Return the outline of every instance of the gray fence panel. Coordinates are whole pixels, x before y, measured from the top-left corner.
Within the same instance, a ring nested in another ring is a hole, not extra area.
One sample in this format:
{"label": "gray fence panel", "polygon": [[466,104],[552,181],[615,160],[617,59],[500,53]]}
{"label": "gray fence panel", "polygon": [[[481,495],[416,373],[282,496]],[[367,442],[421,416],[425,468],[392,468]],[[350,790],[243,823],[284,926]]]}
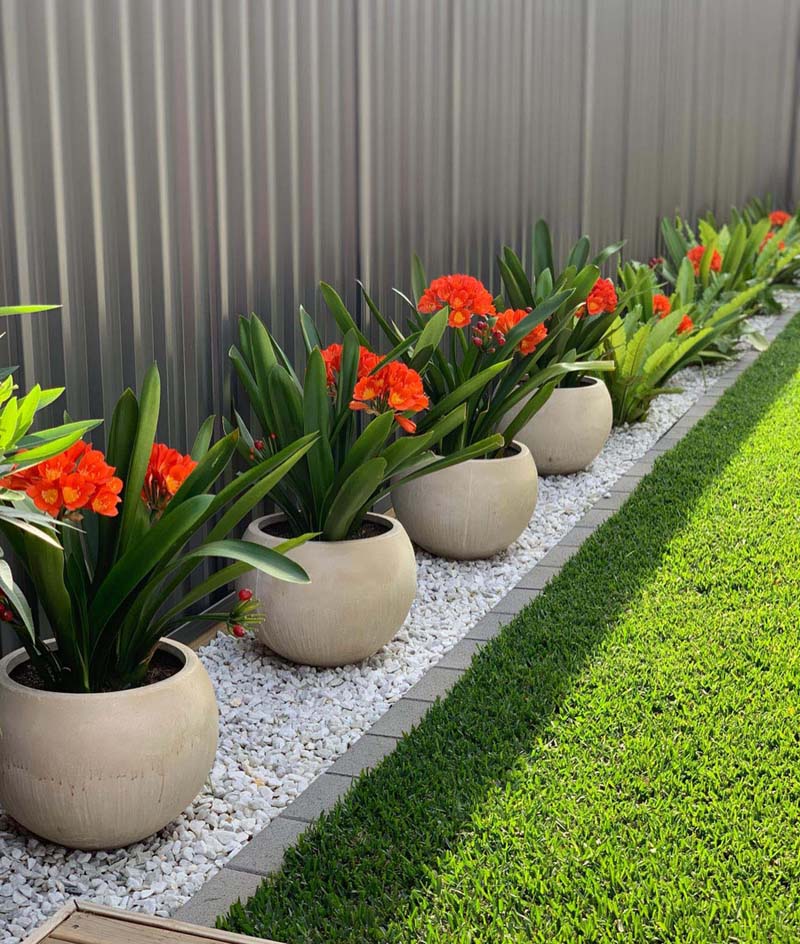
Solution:
{"label": "gray fence panel", "polygon": [[0,303],[35,300],[62,302],[63,312],[16,321],[0,344],[0,357],[21,365],[20,382],[67,386],[64,403],[75,416],[107,416],[124,385],[134,385],[154,358],[161,366],[165,390],[161,437],[185,449],[207,413],[229,413],[231,392],[226,354],[239,312],[261,313],[292,355],[298,352],[297,304],[321,312],[317,281],[331,281],[377,338],[357,297],[355,278],[362,278],[388,313],[398,312],[391,286],[407,289],[410,252],[418,250],[432,276],[453,270],[474,272],[498,288],[493,258],[505,242],[525,251],[532,222],[541,214],[551,220],[559,253],[584,230],[598,243],[628,236],[627,255],[651,254],[660,213],[721,209],[759,192],[800,199],[798,84],[799,7],[796,0],[349,0],[0,0]]}

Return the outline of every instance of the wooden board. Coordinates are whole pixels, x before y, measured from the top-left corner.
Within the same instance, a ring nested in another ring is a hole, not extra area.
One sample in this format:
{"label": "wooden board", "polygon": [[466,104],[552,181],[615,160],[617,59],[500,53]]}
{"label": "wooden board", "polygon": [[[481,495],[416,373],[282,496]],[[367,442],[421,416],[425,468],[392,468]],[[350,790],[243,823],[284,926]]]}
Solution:
{"label": "wooden board", "polygon": [[22,944],[226,944],[279,944],[277,942],[230,933],[177,921],[118,910],[77,900],[71,902],[28,937]]}

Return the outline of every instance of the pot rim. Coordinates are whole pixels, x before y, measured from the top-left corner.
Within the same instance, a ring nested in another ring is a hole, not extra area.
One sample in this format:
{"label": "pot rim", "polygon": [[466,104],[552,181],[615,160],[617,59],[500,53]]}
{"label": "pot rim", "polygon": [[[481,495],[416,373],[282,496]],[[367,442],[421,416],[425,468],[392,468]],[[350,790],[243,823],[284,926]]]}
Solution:
{"label": "pot rim", "polygon": [[[39,698],[88,699],[108,699],[123,696],[140,696],[155,689],[162,691],[164,686],[176,684],[199,662],[197,655],[190,647],[173,639],[163,637],[159,640],[158,648],[165,648],[183,663],[179,670],[168,678],[144,686],[116,691],[91,693],[51,691],[29,687],[16,682],[11,676],[11,671],[28,659],[26,650],[22,646],[0,659],[0,689]],[[55,648],[55,639],[45,640],[45,644],[50,648]]]}
{"label": "pot rim", "polygon": [[[365,542],[385,540],[394,536],[398,531],[403,530],[401,522],[396,518],[376,512],[368,512],[363,519],[387,525],[386,529],[382,533],[361,538],[353,538],[336,541],[313,540],[306,543],[313,547],[335,547],[353,545],[362,546]],[[281,539],[265,530],[263,525],[266,523],[271,524],[282,520],[286,520],[287,516],[282,512],[276,512],[254,519],[250,524],[247,530],[253,529],[259,533],[277,540],[291,540],[289,539]]]}
{"label": "pot rim", "polygon": [[567,387],[559,385],[555,388],[556,390],[569,391],[574,391],[595,386],[598,384],[603,383],[602,379],[591,375],[582,375],[579,379],[579,385]]}
{"label": "pot rim", "polygon": [[[506,462],[524,460],[526,455],[531,456],[530,449],[522,441],[514,439],[510,445],[516,447],[516,451],[509,455],[505,455],[500,457],[494,456],[485,456],[476,458],[468,459],[449,468],[457,468],[462,465],[468,465],[472,463],[499,462]],[[439,454],[434,454],[436,458],[444,458]],[[445,472],[449,469],[442,469],[441,472]]]}

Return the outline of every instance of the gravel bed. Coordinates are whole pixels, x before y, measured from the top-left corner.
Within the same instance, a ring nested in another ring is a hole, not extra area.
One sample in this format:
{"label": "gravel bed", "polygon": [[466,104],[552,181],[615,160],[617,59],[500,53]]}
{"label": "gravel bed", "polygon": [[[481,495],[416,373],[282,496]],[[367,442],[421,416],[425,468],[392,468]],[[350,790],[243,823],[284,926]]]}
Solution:
{"label": "gravel bed", "polygon": [[[351,745],[535,565],[634,462],[647,451],[725,369],[725,365],[704,369],[690,368],[677,375],[675,382],[684,392],[656,398],[646,422],[614,430],[603,451],[589,470],[572,476],[541,478],[538,506],[528,528],[514,547],[488,561],[449,562],[418,551],[418,595],[405,626],[385,649],[364,664],[331,670],[294,666],[265,653],[255,642],[220,636],[203,648],[200,655],[215,685],[220,708],[220,746],[208,787],[179,819],[147,841],[114,852],[70,852],[25,834],[0,812],[0,934],[5,944],[14,944],[73,896],[79,896],[101,904],[169,916]],[[772,317],[751,318],[753,326],[764,331]],[[795,307],[800,299],[794,293],[781,299]]]}

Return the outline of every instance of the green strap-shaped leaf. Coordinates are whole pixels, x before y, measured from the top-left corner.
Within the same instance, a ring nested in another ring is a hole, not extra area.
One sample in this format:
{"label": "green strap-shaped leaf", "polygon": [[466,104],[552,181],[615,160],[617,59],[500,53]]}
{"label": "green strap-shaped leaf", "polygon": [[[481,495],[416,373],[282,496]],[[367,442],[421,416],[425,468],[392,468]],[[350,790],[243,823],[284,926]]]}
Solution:
{"label": "green strap-shaped leaf", "polygon": [[520,257],[509,247],[504,247],[502,259],[510,271],[513,278],[520,290],[523,304],[515,307],[526,307],[533,306],[535,297],[535,287],[531,282],[525,272]]}
{"label": "green strap-shaped leaf", "polygon": [[567,266],[574,266],[577,270],[581,270],[585,266],[589,256],[590,248],[590,241],[587,235],[582,235],[575,243],[570,252],[567,261]]}
{"label": "green strap-shaped leaf", "polygon": [[27,314],[47,311],[57,309],[61,307],[60,305],[19,305],[15,306],[8,306],[0,307],[0,317],[22,314]]}
{"label": "green strap-shaped leaf", "polygon": [[412,257],[411,268],[411,280],[412,292],[415,303],[418,304],[428,285],[424,267],[418,255],[415,252]]}
{"label": "green strap-shaped leaf", "polygon": [[447,310],[443,309],[431,316],[428,320],[416,341],[414,354],[409,364],[412,370],[423,372],[433,353],[438,347],[447,328],[448,316]]}
{"label": "green strap-shaped leaf", "polygon": [[257,316],[252,315],[249,319],[249,335],[251,351],[251,358],[249,362],[249,366],[258,385],[262,391],[266,389],[267,377],[270,371],[279,363],[271,337],[265,325]]}
{"label": "green strap-shaped leaf", "polygon": [[193,497],[207,493],[226,469],[236,449],[239,433],[235,430],[214,445],[202,458],[194,469],[181,485],[176,493],[170,501],[164,513],[164,517],[175,513],[183,503]]}
{"label": "green strap-shaped leaf", "polygon": [[274,429],[281,444],[289,444],[304,434],[302,393],[282,365],[275,365],[268,370],[265,389],[267,398],[272,403],[275,425]]}
{"label": "green strap-shaped leaf", "polygon": [[599,268],[610,258],[621,250],[625,244],[625,239],[616,243],[611,244],[605,247],[591,260],[591,264]]}
{"label": "green strap-shaped leaf", "polygon": [[517,309],[523,307],[524,303],[524,298],[521,290],[511,271],[506,263],[501,257],[497,257],[497,263],[503,287],[504,295],[499,305],[495,300],[495,310],[500,311],[507,307],[511,307]]}
{"label": "green strap-shaped leaf", "polygon": [[199,462],[207,453],[209,449],[216,419],[215,415],[210,415],[204,422],[198,431],[193,444],[190,455],[193,460]]}
{"label": "green strap-shaped leaf", "polygon": [[191,537],[204,520],[204,515],[214,499],[212,495],[201,495],[186,500],[172,515],[164,517],[151,526],[129,550],[119,556],[115,564],[97,589],[90,607],[90,622],[97,639],[105,630],[108,622],[115,612],[126,605],[127,598],[137,585],[152,573],[161,571],[178,551]]}
{"label": "green strap-shaped leaf", "polygon": [[36,464],[60,453],[79,440],[88,432],[101,424],[102,420],[91,420],[67,423],[51,429],[28,434],[20,439],[15,445],[16,449],[24,450],[24,453],[15,453],[15,461],[20,469]]}
{"label": "green strap-shaped leaf", "polygon": [[119,525],[118,557],[125,553],[133,541],[138,507],[141,503],[141,493],[157,429],[160,406],[160,378],[157,365],[153,364],[146,373],[139,402],[138,418],[126,479]]}
{"label": "green strap-shaped leaf", "polygon": [[351,331],[355,332],[360,344],[369,348],[369,342],[360,330],[338,294],[328,283],[320,282],[320,289],[327,307],[333,316],[343,335]]}
{"label": "green strap-shaped leaf", "polygon": [[504,371],[511,362],[511,358],[491,364],[466,380],[445,396],[431,408],[418,425],[418,431],[423,432],[429,430],[437,420],[449,413],[472,396],[482,391],[492,379]]}
{"label": "green strap-shaped leaf", "polygon": [[322,535],[324,540],[337,541],[346,539],[355,523],[354,519],[362,507],[370,503],[370,499],[377,491],[386,473],[386,460],[376,457],[365,462],[343,483],[331,505],[323,525]]}
{"label": "green strap-shaped leaf", "polygon": [[[336,476],[330,493],[326,499],[326,507],[329,507],[342,485],[361,465],[380,454],[394,427],[394,418],[392,413],[386,413],[372,419],[348,451],[344,462]],[[400,437],[390,448],[409,439],[415,437]]]}
{"label": "green strap-shaped leaf", "polygon": [[266,385],[262,391],[248,362],[236,347],[232,346],[229,350],[229,357],[246,392],[253,411],[256,416],[263,431],[266,435],[275,430],[275,421],[272,406],[267,397]]}
{"label": "green strap-shaped leaf", "polygon": [[300,324],[301,331],[307,355],[316,347],[322,349],[323,344],[316,326],[312,318],[301,304],[298,311],[298,317]]}
{"label": "green strap-shaped leaf", "polygon": [[532,234],[532,267],[537,283],[537,292],[539,279],[545,270],[550,270],[551,276],[554,268],[552,254],[552,245],[549,227],[545,219],[539,219],[534,226]]}
{"label": "green strap-shaped leaf", "polygon": [[392,484],[393,488],[413,480],[471,459],[481,457],[496,452],[504,446],[503,436],[499,434],[494,434],[444,457],[440,458],[430,464],[426,464],[399,478]]}
{"label": "green strap-shaped leaf", "polygon": [[676,270],[679,268],[689,249],[688,245],[671,219],[664,217],[661,221],[661,230],[666,252]]}
{"label": "green strap-shaped leaf", "polygon": [[392,345],[396,345],[400,343],[404,340],[404,335],[394,324],[390,322],[384,317],[360,280],[356,280],[363,297],[371,313]]}
{"label": "green strap-shaped leaf", "polygon": [[332,483],[334,475],[334,463],[329,436],[330,426],[331,400],[327,390],[326,369],[319,348],[314,348],[309,355],[305,374],[303,394],[303,418],[305,434],[319,433],[319,437],[308,453],[308,469],[315,505],[320,507]]}
{"label": "green strap-shaped leaf", "polygon": [[293,583],[305,584],[310,582],[308,575],[299,564],[275,550],[255,543],[233,539],[210,542],[191,550],[185,556],[189,558],[220,558],[229,559],[245,563],[254,568],[277,579]]}

